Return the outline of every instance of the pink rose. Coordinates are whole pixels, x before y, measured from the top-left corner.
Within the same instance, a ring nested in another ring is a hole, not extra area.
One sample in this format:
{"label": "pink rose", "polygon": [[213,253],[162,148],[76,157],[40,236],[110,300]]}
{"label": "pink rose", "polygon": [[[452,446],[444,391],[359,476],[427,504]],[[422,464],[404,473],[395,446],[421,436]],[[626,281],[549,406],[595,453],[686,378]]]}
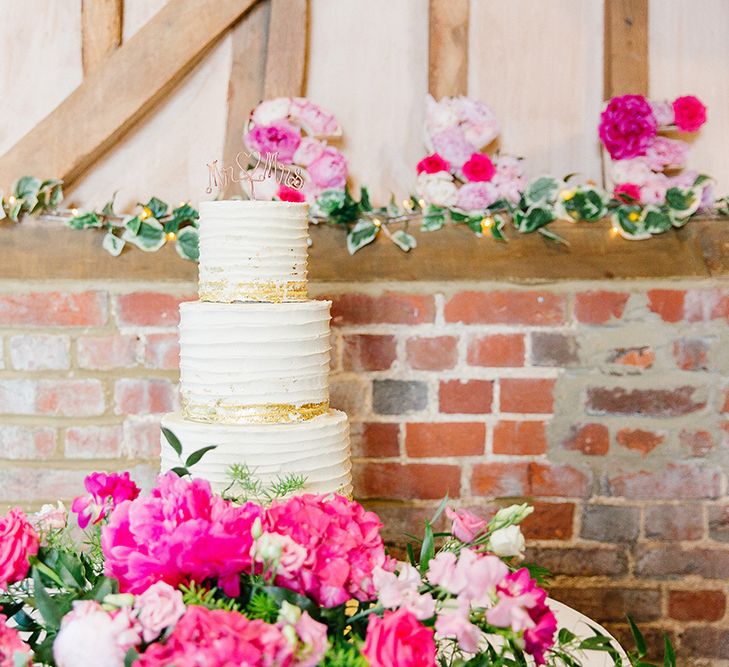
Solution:
{"label": "pink rose", "polygon": [[163,581],[159,581],[151,586],[134,600],[134,610],[142,629],[142,636],[145,642],[152,642],[165,630],[175,626],[186,610],[181,592]]}
{"label": "pink rose", "polygon": [[458,208],[473,213],[483,213],[487,207],[494,203],[499,197],[498,189],[491,183],[475,183],[467,183],[458,189],[455,205]]}
{"label": "pink rose", "polygon": [[642,95],[626,95],[612,98],[602,113],[599,129],[599,136],[612,159],[624,159],[643,155],[657,132],[657,121],[647,100]]}
{"label": "pink rose", "polygon": [[301,141],[300,130],[291,123],[285,120],[280,120],[268,125],[256,125],[244,137],[245,144],[250,150],[257,151],[264,158],[266,154],[277,154],[278,160],[283,163],[290,164]]}
{"label": "pink rose", "polygon": [[476,515],[464,509],[456,510],[446,507],[446,515],[452,522],[451,532],[456,538],[465,543],[472,543],[486,528],[488,523]]}
{"label": "pink rose", "polygon": [[676,99],[673,103],[673,108],[675,116],[675,124],[678,129],[685,132],[696,132],[707,121],[707,111],[705,106],[699,99],[694,96],[684,96]]}
{"label": "pink rose", "polygon": [[333,147],[326,146],[319,157],[308,166],[308,171],[311,178],[315,185],[322,189],[340,189],[345,188],[348,170],[346,159],[343,154]]}
{"label": "pink rose", "polygon": [[326,144],[316,139],[308,137],[303,137],[293,157],[293,163],[307,168],[311,163],[321,156],[325,148]]}
{"label": "pink rose", "polygon": [[450,170],[450,164],[436,152],[427,156],[418,162],[416,166],[416,170],[418,174],[424,173],[431,174],[442,171],[449,172]]}
{"label": "pink rose", "polygon": [[488,155],[481,153],[475,153],[463,164],[462,169],[464,175],[470,182],[483,182],[490,181],[496,172],[495,168]]}
{"label": "pink rose", "polygon": [[670,102],[664,101],[650,101],[651,107],[659,128],[666,127],[673,125],[675,121],[673,106]]}
{"label": "pink rose", "polygon": [[395,612],[385,611],[382,618],[374,615],[370,616],[363,653],[372,667],[435,667],[436,648],[432,629],[423,625],[407,610],[401,609]]}
{"label": "pink rose", "polygon": [[293,122],[301,126],[309,135],[317,137],[328,137],[341,135],[341,129],[334,115],[326,111],[306,98],[298,97],[291,100],[290,117]]}
{"label": "pink rose", "polygon": [[448,129],[444,130],[432,136],[433,152],[438,153],[440,155],[454,167],[459,168],[475,153],[478,148],[467,140],[462,130],[458,127]]}
{"label": "pink rose", "polygon": [[28,573],[30,566],[29,557],[37,555],[40,543],[39,538],[21,508],[13,508],[0,521],[0,590],[6,590],[9,584],[15,583],[24,579]]}
{"label": "pink rose", "polygon": [[678,140],[657,136],[647,149],[645,156],[646,162],[650,168],[656,171],[662,171],[667,168],[676,168],[682,166],[687,159],[689,147],[685,141]]}
{"label": "pink rose", "polygon": [[[0,613],[0,667],[18,667],[21,665],[31,664],[32,658],[32,653],[28,645],[23,642],[18,631],[12,628],[7,625],[8,618]],[[23,658],[27,662],[22,662]]]}
{"label": "pink rose", "polygon": [[622,183],[615,186],[613,192],[613,198],[625,204],[632,204],[640,202],[640,188],[637,184],[631,183]]}
{"label": "pink rose", "polygon": [[72,511],[78,514],[78,524],[84,530],[90,523],[96,524],[102,521],[117,505],[126,500],[132,500],[139,496],[140,488],[132,481],[128,472],[107,474],[102,472],[94,472],[85,477],[84,484],[89,495],[75,498],[72,504]]}
{"label": "pink rose", "polygon": [[295,657],[295,661],[292,667],[316,667],[322,660],[328,649],[327,626],[314,620],[305,610],[299,618],[294,627],[302,645],[297,651]]}
{"label": "pink rose", "polygon": [[305,202],[305,196],[302,191],[287,186],[283,184],[281,184],[278,189],[277,194],[278,199],[282,201],[295,202]]}
{"label": "pink rose", "polygon": [[488,183],[496,189],[499,198],[503,198],[512,203],[517,203],[520,199],[522,194],[526,187],[526,179],[522,176],[512,178],[501,175],[498,171],[493,179]]}
{"label": "pink rose", "polygon": [[40,532],[45,532],[61,530],[65,528],[67,524],[67,510],[62,502],[58,501],[56,505],[50,504],[46,504],[41,507],[40,511],[30,517],[30,521],[35,529]]}

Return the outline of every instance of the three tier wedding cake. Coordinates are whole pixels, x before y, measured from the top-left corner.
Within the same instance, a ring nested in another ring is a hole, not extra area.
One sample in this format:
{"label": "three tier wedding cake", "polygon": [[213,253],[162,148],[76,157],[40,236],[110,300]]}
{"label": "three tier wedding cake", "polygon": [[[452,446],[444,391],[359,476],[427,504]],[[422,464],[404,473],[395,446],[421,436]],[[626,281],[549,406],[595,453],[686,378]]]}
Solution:
{"label": "three tier wedding cake", "polygon": [[[352,495],[348,421],[345,414],[329,408],[328,381],[330,349],[330,302],[307,299],[308,216],[306,203],[252,201],[212,201],[200,205],[199,301],[183,303],[180,308],[180,368],[181,412],[167,415],[161,424],[175,433],[183,448],[182,458],[204,447],[215,445],[193,469],[194,476],[207,478],[218,493],[228,486],[230,466],[243,463],[265,486],[288,474],[305,477],[304,491],[315,493],[337,492]],[[162,470],[179,465],[179,457],[162,438]]]}

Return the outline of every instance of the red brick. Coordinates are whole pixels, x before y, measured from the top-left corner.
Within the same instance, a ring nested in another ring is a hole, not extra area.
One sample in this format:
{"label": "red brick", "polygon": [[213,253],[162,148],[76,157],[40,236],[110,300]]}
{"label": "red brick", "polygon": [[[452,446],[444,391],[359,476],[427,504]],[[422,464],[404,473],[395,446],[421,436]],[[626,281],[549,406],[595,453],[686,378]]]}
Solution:
{"label": "red brick", "polygon": [[714,446],[714,442],[712,434],[708,431],[701,430],[697,431],[682,430],[679,434],[679,441],[682,447],[688,450],[690,456],[700,458],[707,456],[712,450]]}
{"label": "red brick", "polygon": [[527,540],[570,540],[573,535],[574,525],[575,505],[571,503],[542,503],[538,502],[532,504],[534,511],[521,525],[525,536]]}
{"label": "red brick", "polygon": [[608,453],[609,445],[609,430],[604,424],[594,423],[573,426],[568,437],[562,443],[562,447],[567,450],[578,451],[586,455],[595,456],[600,456]]}
{"label": "red brick", "polygon": [[500,411],[515,413],[540,413],[547,414],[553,412],[554,402],[554,390],[555,380],[548,379],[501,378],[500,383]]}
{"label": "red brick", "polygon": [[369,457],[376,458],[397,457],[399,453],[399,443],[400,423],[387,423],[369,422],[352,426],[352,448],[354,457]]}
{"label": "red brick", "polygon": [[726,598],[723,591],[715,590],[670,590],[668,600],[669,617],[681,621],[700,621],[713,622],[721,620],[725,616],[726,606]]}
{"label": "red brick", "polygon": [[700,464],[684,463],[668,463],[660,470],[628,472],[617,471],[611,474],[608,479],[610,493],[614,496],[645,499],[655,498],[666,499],[687,499],[718,498],[721,492],[721,474],[717,469]]}
{"label": "red brick", "polygon": [[68,502],[75,497],[83,493],[83,479],[93,470],[55,469],[47,465],[40,468],[12,468],[8,466],[0,466],[0,503],[39,503],[43,501],[54,502],[60,499]]}
{"label": "red brick", "polygon": [[658,619],[661,613],[661,591],[657,588],[618,588],[588,587],[583,584],[576,587],[550,587],[550,594],[555,599],[577,610],[598,622],[603,623],[611,621],[623,621],[627,613],[636,621],[650,621]]}
{"label": "red brick", "polygon": [[651,505],[645,508],[645,530],[646,538],[653,540],[659,540],[675,542],[701,539],[705,532],[702,507],[697,504],[680,503],[682,504],[658,505]]}
{"label": "red brick", "polygon": [[467,358],[468,364],[476,366],[497,367],[519,367],[524,365],[525,353],[524,334],[494,334],[473,339],[469,344]]}
{"label": "red brick", "polygon": [[68,369],[70,365],[70,340],[68,336],[61,336],[40,334],[36,335],[22,334],[11,338],[8,345],[13,369],[24,371],[47,370],[59,370]]}
{"label": "red brick", "polygon": [[686,295],[684,311],[685,319],[691,322],[706,322],[717,319],[727,319],[729,316],[729,294],[719,289],[696,289],[687,291]]}
{"label": "red brick", "polygon": [[121,379],[116,382],[114,390],[115,414],[142,414],[165,413],[177,409],[177,388],[167,380],[151,379]]}
{"label": "red brick", "polygon": [[160,455],[161,445],[161,435],[159,419],[142,419],[129,418],[124,421],[122,451],[125,457],[133,459],[151,459],[156,461]]}
{"label": "red brick", "polygon": [[727,570],[729,570],[729,551],[722,549],[709,549],[696,546],[686,547],[671,543],[662,545],[650,544],[638,544],[635,549],[635,573],[640,576],[655,576],[696,575],[709,579],[725,579]]}
{"label": "red brick", "polygon": [[355,494],[357,498],[418,499],[440,499],[447,495],[452,498],[460,497],[460,486],[461,468],[457,465],[417,463],[404,464],[368,462],[354,465],[354,480]]}
{"label": "red brick", "polygon": [[17,326],[60,326],[77,326],[81,327],[104,326],[108,317],[106,292],[87,291],[78,293],[42,292],[0,295],[0,326],[10,327]]}
{"label": "red brick", "polygon": [[724,665],[729,658],[729,630],[720,627],[701,625],[687,627],[681,634],[680,642],[681,654],[695,658],[714,658],[722,662],[707,661],[694,664],[711,666],[718,665]]}
{"label": "red brick", "polygon": [[468,324],[484,323],[489,324],[503,323],[510,324],[555,325],[565,322],[566,302],[564,296],[545,291],[525,291],[510,290],[485,292],[469,291],[458,293],[445,304],[445,318],[447,322],[462,322]]}
{"label": "red brick", "polygon": [[586,409],[589,414],[612,414],[617,415],[667,417],[684,415],[699,411],[705,407],[706,401],[702,398],[694,398],[697,387],[687,386],[683,386],[670,389],[659,388],[651,389],[626,389],[622,387],[588,387]]}
{"label": "red brick", "polygon": [[441,370],[454,368],[458,355],[457,346],[458,338],[453,336],[439,336],[437,337],[417,337],[409,338],[406,343],[406,350],[408,362],[413,369],[422,370]]}
{"label": "red brick", "polygon": [[63,379],[61,380],[44,380],[39,382],[36,400],[36,413],[44,415],[75,417],[97,416],[103,414],[105,410],[105,403],[103,385],[99,380],[93,379],[79,380]]}
{"label": "red brick", "polygon": [[441,413],[452,414],[475,414],[490,413],[492,409],[493,395],[493,381],[487,380],[470,380],[466,381],[454,380],[441,381],[439,388],[439,409]]}
{"label": "red brick", "polygon": [[650,347],[644,346],[639,347],[625,348],[615,349],[608,357],[607,362],[644,369],[651,368],[655,360],[655,353]]}
{"label": "red brick", "polygon": [[389,369],[395,361],[397,355],[396,348],[396,337],[391,335],[381,335],[360,334],[356,335],[347,335],[343,337],[344,346],[343,359],[344,370],[363,371],[379,371]]}
{"label": "red brick", "polygon": [[133,335],[120,335],[116,335],[79,338],[77,342],[77,356],[79,368],[95,370],[109,370],[117,368],[129,368],[135,366],[137,362],[137,345],[140,337]]}
{"label": "red brick", "polygon": [[406,428],[405,444],[408,456],[415,457],[468,456],[484,454],[486,429],[485,424],[480,423],[454,422],[452,423],[407,423]]}
{"label": "red brick", "polygon": [[612,320],[617,320],[621,319],[629,297],[629,293],[605,291],[589,291],[576,294],[575,302],[575,315],[578,321],[587,324],[604,324]]}
{"label": "red brick", "polygon": [[146,342],[145,347],[145,366],[149,368],[165,370],[177,370],[179,366],[179,336],[175,333],[160,333],[156,334],[150,334],[145,337]]}
{"label": "red brick", "polygon": [[554,497],[586,497],[589,493],[589,478],[581,471],[569,465],[550,465],[533,462],[529,463],[515,463],[496,462],[474,465],[472,480],[472,490],[474,494],[495,497],[512,497],[531,496]]}
{"label": "red brick", "polygon": [[544,422],[538,421],[500,421],[494,426],[493,437],[493,454],[516,455],[537,455],[545,453],[547,449],[545,426]]}
{"label": "red brick", "polygon": [[709,355],[710,343],[705,339],[681,339],[674,342],[673,353],[678,367],[683,370],[692,371],[704,371],[709,369]]}
{"label": "red brick", "polygon": [[564,575],[576,577],[589,576],[616,576],[626,574],[628,569],[627,559],[623,549],[569,546],[568,548],[540,547],[528,547],[526,555],[527,562],[537,563],[548,570],[552,575]]}
{"label": "red brick", "polygon": [[435,318],[435,304],[433,295],[408,294],[395,292],[386,292],[378,296],[373,296],[362,294],[343,294],[327,297],[332,300],[332,323],[336,326],[347,324],[363,324],[378,323],[401,324],[416,324],[433,322]]}
{"label": "red brick", "polygon": [[182,302],[192,300],[196,297],[190,296],[183,297],[157,292],[135,292],[115,297],[117,322],[121,326],[176,326],[179,322],[179,306]]}
{"label": "red brick", "polygon": [[651,311],[659,315],[663,321],[674,323],[683,320],[686,292],[681,290],[668,290],[656,289],[647,291],[648,302],[648,306]]}
{"label": "red brick", "polygon": [[590,494],[589,478],[585,473],[570,465],[551,465],[533,462],[529,464],[530,495],[546,497],[586,497]]}
{"label": "red brick", "polygon": [[121,424],[112,426],[89,426],[68,428],[65,433],[65,445],[64,452],[66,457],[81,459],[113,459],[121,457],[122,433]]}
{"label": "red brick", "polygon": [[56,446],[56,433],[54,428],[38,428],[15,425],[1,425],[0,430],[0,459],[21,460],[43,460],[51,458],[55,452]]}
{"label": "red brick", "polygon": [[640,429],[623,428],[618,431],[616,438],[618,444],[629,449],[640,452],[645,456],[665,441],[665,434],[657,433]]}

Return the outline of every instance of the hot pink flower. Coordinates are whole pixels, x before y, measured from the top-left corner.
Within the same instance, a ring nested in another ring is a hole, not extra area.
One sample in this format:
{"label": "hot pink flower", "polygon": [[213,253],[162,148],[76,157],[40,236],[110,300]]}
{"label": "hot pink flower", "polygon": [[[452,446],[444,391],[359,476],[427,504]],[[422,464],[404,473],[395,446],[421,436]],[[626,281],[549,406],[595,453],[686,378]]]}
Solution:
{"label": "hot pink flower", "polygon": [[276,153],[279,161],[286,164],[290,164],[301,141],[300,130],[291,123],[285,120],[280,120],[268,125],[257,125],[245,135],[244,142],[249,149],[260,153],[263,158],[267,154]]}
{"label": "hot pink flower", "polygon": [[311,178],[315,185],[322,189],[340,189],[345,188],[348,170],[346,159],[343,154],[336,149],[330,146],[326,146],[318,158],[308,165],[308,171]]}
{"label": "hot pink flower", "polygon": [[525,650],[534,657],[537,664],[545,664],[544,654],[554,643],[554,636],[557,630],[557,620],[553,612],[548,608],[546,604],[542,603],[529,610],[530,617],[534,623],[534,626],[525,630],[524,636],[525,642]]}
{"label": "hot pink flower", "polygon": [[152,644],[135,663],[135,667],[193,667],[199,665],[210,667],[228,667],[234,665],[250,667],[290,667],[293,662],[293,648],[279,628],[259,620],[250,620],[238,612],[208,609],[190,605],[165,643]]}
{"label": "hot pink flower", "polygon": [[496,170],[488,155],[481,153],[473,153],[470,157],[462,166],[463,175],[471,182],[481,182],[490,181],[496,173]]}
{"label": "hot pink flower", "polygon": [[650,168],[656,171],[661,171],[667,168],[674,168],[682,166],[687,159],[689,147],[687,143],[683,141],[657,136],[647,149],[645,157],[647,163]]}
{"label": "hot pink flower", "polygon": [[437,153],[432,154],[427,156],[418,162],[416,166],[416,170],[418,174],[423,173],[431,174],[443,171],[450,172],[450,165],[447,160],[446,160]]}
{"label": "hot pink flower", "polygon": [[452,521],[451,532],[456,538],[465,543],[470,543],[474,541],[478,535],[482,533],[487,526],[488,523],[476,515],[464,509],[456,510],[446,507],[446,516]]}
{"label": "hot pink flower", "polygon": [[226,593],[235,597],[239,592],[239,574],[251,568],[252,526],[256,518],[262,517],[263,508],[251,502],[238,507],[213,494],[208,482],[200,479],[190,481],[169,473],[160,477],[150,496],[123,502],[112,512],[108,524],[102,528],[102,547],[106,560],[106,573],[119,580],[122,592],[141,593],[158,581],[165,581],[174,586],[189,580],[200,581],[214,577]]}
{"label": "hot pink flower", "polygon": [[650,105],[644,97],[639,95],[626,95],[612,98],[602,113],[599,129],[599,136],[612,159],[624,159],[644,155],[646,150],[657,131],[657,122]]}
{"label": "hot pink flower", "polygon": [[471,157],[478,148],[468,141],[463,132],[459,127],[454,127],[434,134],[431,139],[434,152],[440,155],[454,167],[459,168]]}
{"label": "hot pink flower", "polygon": [[165,582],[159,581],[151,586],[134,600],[134,609],[142,629],[142,635],[145,642],[151,642],[159,636],[166,629],[174,626],[185,612],[185,608],[182,593]]}
{"label": "hot pink flower", "polygon": [[613,192],[613,197],[622,202],[627,204],[640,203],[640,188],[637,184],[631,183],[622,183],[615,186]]}
{"label": "hot pink flower", "polygon": [[385,611],[382,618],[372,615],[370,617],[363,653],[371,667],[435,667],[436,650],[432,629],[423,625],[407,610],[401,609],[395,612]]}
{"label": "hot pink flower", "polygon": [[305,194],[300,190],[295,189],[282,184],[278,188],[277,196],[279,200],[291,202],[305,202]]}
{"label": "hot pink flower", "polygon": [[28,665],[31,663],[32,653],[30,649],[22,640],[18,631],[12,628],[7,625],[7,617],[0,613],[0,667],[17,667],[26,663],[21,662],[21,656],[26,659]]}
{"label": "hot pink flower", "polygon": [[76,497],[72,504],[72,511],[77,512],[79,526],[84,530],[90,523],[96,524],[102,521],[117,505],[126,500],[134,500],[140,493],[139,487],[132,481],[128,472],[107,474],[102,472],[90,473],[85,479],[84,485],[89,495]]}
{"label": "hot pink flower", "polygon": [[673,108],[675,116],[675,125],[679,130],[687,132],[696,132],[706,122],[707,116],[707,111],[705,106],[699,99],[694,96],[683,96],[676,99],[673,103]]}
{"label": "hot pink flower", "polygon": [[30,567],[29,558],[37,554],[39,547],[39,537],[20,508],[13,508],[4,517],[0,518],[0,590],[6,590],[8,585],[23,580],[26,576]]}

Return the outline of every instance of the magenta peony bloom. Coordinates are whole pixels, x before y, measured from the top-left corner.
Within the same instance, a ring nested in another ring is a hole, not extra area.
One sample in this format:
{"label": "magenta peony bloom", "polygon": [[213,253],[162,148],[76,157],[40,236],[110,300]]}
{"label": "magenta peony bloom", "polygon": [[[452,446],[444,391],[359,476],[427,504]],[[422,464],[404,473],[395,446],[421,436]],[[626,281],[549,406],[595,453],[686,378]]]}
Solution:
{"label": "magenta peony bloom", "polygon": [[208,609],[190,605],[165,643],[152,644],[135,663],[135,667],[192,667],[199,664],[208,667],[226,667],[237,665],[248,667],[290,667],[293,662],[293,648],[280,629],[261,620],[250,620],[238,612]]}
{"label": "magenta peony bloom", "polygon": [[4,517],[0,518],[0,590],[6,590],[8,585],[23,580],[27,575],[30,567],[29,558],[37,554],[39,547],[39,537],[24,513],[20,508],[13,508]]}
{"label": "magenta peony bloom", "polygon": [[16,667],[20,664],[26,664],[20,661],[23,658],[27,659],[27,664],[31,665],[32,653],[29,647],[22,640],[18,631],[12,628],[7,625],[7,617],[0,613],[0,667]]}
{"label": "magenta peony bloom", "polygon": [[393,611],[385,611],[382,618],[374,615],[370,616],[363,652],[371,667],[435,667],[436,648],[432,629],[421,624],[412,613],[404,609]]}
{"label": "magenta peony bloom", "polygon": [[301,141],[300,130],[291,123],[285,120],[280,120],[268,125],[258,125],[252,128],[244,137],[244,142],[248,148],[261,154],[262,158],[267,154],[272,154],[276,153],[279,161],[286,164],[290,164]]}
{"label": "magenta peony bloom", "polygon": [[72,504],[72,511],[77,512],[79,526],[84,530],[90,523],[96,524],[102,521],[117,505],[126,500],[133,500],[138,497],[141,489],[132,481],[128,472],[107,474],[102,472],[90,473],[85,479],[83,484],[90,495],[76,497]]}
{"label": "magenta peony bloom", "polygon": [[320,155],[314,161],[309,164],[308,169],[309,174],[314,184],[321,189],[341,189],[345,188],[348,171],[346,159],[343,154],[336,149],[330,146],[326,146]]}
{"label": "magenta peony bloom", "polygon": [[416,170],[418,174],[424,173],[431,174],[442,171],[449,172],[450,170],[450,163],[437,153],[430,154],[418,162],[416,166]]}
{"label": "magenta peony bloom", "polygon": [[276,577],[277,584],[313,598],[318,603],[326,607],[334,607],[352,598],[365,601],[375,598],[373,575],[375,568],[391,567],[387,560],[380,531],[382,525],[376,514],[364,510],[362,506],[339,495],[323,496],[306,494],[272,504],[267,513],[266,531],[288,536],[305,548],[307,555],[303,565],[297,572]]}
{"label": "magenta peony bloom", "polygon": [[684,96],[676,99],[673,103],[673,107],[675,118],[675,125],[679,130],[687,132],[697,132],[707,119],[707,111],[705,106],[699,99],[694,96]]}
{"label": "magenta peony bloom", "polygon": [[297,190],[282,184],[278,187],[277,196],[280,201],[296,202],[305,202],[305,195],[301,190]]}
{"label": "magenta peony bloom", "polygon": [[554,636],[557,630],[557,621],[555,615],[543,601],[542,603],[528,610],[534,625],[524,631],[525,647],[526,652],[533,656],[537,665],[545,664],[545,652],[554,645]]}
{"label": "magenta peony bloom", "polygon": [[613,198],[627,204],[640,203],[640,186],[633,183],[622,183],[615,186],[613,192]]}
{"label": "magenta peony bloom", "polygon": [[170,472],[160,477],[150,496],[124,502],[116,507],[102,531],[101,542],[106,561],[106,574],[119,580],[121,592],[141,593],[159,580],[174,586],[189,580],[200,582],[209,578],[217,579],[224,592],[233,597],[239,595],[239,575],[251,568],[252,524],[264,514],[262,508],[253,503],[236,506],[213,494],[208,481],[183,479]]}
{"label": "magenta peony bloom", "polygon": [[457,539],[465,543],[470,543],[487,528],[488,523],[475,514],[464,509],[456,510],[446,507],[446,516],[452,521],[451,532]]}
{"label": "magenta peony bloom", "polygon": [[496,169],[488,155],[481,153],[473,153],[470,157],[462,166],[463,174],[468,181],[475,182],[483,182],[490,181],[496,173]]}
{"label": "magenta peony bloom", "polygon": [[599,129],[599,135],[603,144],[608,151],[612,159],[624,159],[643,155],[657,132],[657,122],[650,105],[644,97],[639,95],[625,95],[611,99],[606,108],[602,113]]}

